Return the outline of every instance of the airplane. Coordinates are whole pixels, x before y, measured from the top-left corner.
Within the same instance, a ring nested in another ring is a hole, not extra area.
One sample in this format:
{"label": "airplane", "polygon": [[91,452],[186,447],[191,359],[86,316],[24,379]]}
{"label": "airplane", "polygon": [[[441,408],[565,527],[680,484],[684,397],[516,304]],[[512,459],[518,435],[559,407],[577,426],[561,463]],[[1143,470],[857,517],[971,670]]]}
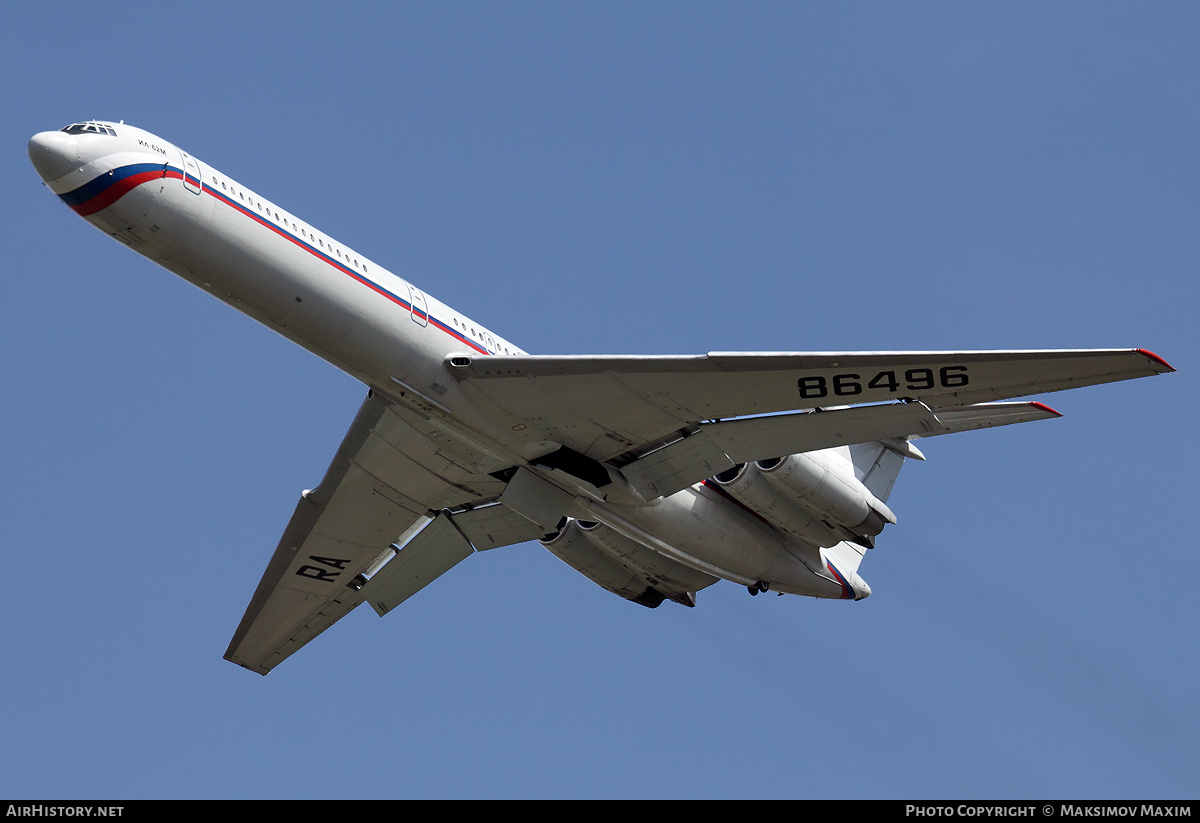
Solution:
{"label": "airplane", "polygon": [[692,356],[534,356],[170,142],[123,122],[89,120],[32,136],[28,155],[46,186],[75,213],[104,233],[364,382],[368,393],[318,486],[303,492],[226,651],[225,659],[263,676],[364,601],[382,617],[472,554],[534,540],[593,582],[624,599],[653,609],[666,600],[693,608],[699,591],[725,579],[750,591],[860,601],[872,591],[857,571],[894,514],[886,504],[903,462],[925,458],[913,441],[937,435],[1059,417],[1048,405],[1013,398],[1175,371],[1164,359],[1145,349],[938,352],[716,352]]}

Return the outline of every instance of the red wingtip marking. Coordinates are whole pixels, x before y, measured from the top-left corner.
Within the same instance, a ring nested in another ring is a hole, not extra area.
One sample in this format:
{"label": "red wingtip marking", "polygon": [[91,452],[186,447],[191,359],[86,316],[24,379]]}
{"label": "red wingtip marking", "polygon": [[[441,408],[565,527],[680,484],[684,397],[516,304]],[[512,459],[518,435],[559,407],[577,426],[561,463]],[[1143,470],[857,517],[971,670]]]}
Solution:
{"label": "red wingtip marking", "polygon": [[1177,371],[1176,369],[1166,362],[1163,358],[1148,350],[1139,348],[1136,351],[1152,361],[1161,365],[1171,372]]}
{"label": "red wingtip marking", "polygon": [[1035,407],[1052,414],[1057,417],[1062,417],[1063,415],[1047,405],[1037,401],[1033,401],[1028,404]]}

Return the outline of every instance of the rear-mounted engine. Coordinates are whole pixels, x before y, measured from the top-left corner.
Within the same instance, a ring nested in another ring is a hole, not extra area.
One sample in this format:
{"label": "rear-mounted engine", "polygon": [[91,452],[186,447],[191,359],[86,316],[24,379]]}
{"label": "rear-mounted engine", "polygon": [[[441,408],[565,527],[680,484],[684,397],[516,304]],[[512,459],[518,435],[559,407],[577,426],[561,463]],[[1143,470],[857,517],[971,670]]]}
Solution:
{"label": "rear-mounted engine", "polygon": [[714,478],[716,483],[740,502],[785,531],[813,545],[829,548],[847,538],[869,546],[887,524],[896,522],[895,516],[887,505],[880,500],[854,475],[851,463],[836,450],[831,449],[765,460],[735,468]]}

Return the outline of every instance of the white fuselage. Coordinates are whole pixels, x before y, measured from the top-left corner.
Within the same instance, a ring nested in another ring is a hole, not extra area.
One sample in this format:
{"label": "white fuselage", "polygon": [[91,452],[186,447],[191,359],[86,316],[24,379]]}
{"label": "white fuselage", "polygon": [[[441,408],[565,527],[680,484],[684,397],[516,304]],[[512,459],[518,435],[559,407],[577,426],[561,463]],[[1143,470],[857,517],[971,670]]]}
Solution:
{"label": "white fuselage", "polygon": [[[552,442],[535,446],[518,439],[471,401],[447,370],[446,361],[455,355],[524,354],[521,349],[241,184],[154,135],[126,124],[81,124],[78,133],[42,132],[30,142],[30,157],[52,191],[88,222],[145,256],[323,358],[385,396],[400,399],[412,394],[445,412],[438,422],[450,434],[478,446],[485,473],[520,465],[554,448]],[[766,579],[778,591],[834,598],[865,596],[869,591],[851,569],[838,574],[821,550],[789,537],[704,483],[665,498],[647,501],[628,494],[599,495],[582,484],[566,489],[581,502],[574,515],[588,520],[598,509],[645,535],[644,545],[701,571],[745,584]],[[552,481],[560,486],[571,481],[557,473]],[[687,536],[686,549],[680,548],[680,535]]]}

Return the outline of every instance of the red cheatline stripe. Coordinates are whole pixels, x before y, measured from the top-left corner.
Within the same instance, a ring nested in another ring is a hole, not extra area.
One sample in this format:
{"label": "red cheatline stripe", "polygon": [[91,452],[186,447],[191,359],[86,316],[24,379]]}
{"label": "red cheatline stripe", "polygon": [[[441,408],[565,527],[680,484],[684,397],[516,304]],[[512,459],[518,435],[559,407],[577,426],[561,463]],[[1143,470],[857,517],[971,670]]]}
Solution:
{"label": "red cheatline stripe", "polygon": [[89,200],[81,204],[70,207],[79,215],[85,217],[98,212],[110,206],[134,188],[150,180],[165,177],[180,177],[177,172],[173,174],[169,171],[165,172],[162,168],[139,173],[119,180]]}

